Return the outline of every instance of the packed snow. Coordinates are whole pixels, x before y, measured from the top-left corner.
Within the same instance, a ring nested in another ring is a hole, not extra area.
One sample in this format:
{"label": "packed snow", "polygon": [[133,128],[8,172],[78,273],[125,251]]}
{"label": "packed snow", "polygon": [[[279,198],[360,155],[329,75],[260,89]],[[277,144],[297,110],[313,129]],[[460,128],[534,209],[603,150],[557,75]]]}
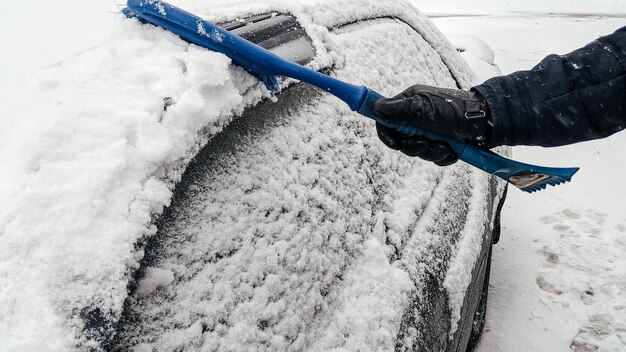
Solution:
{"label": "packed snow", "polygon": [[174,281],[174,275],[171,270],[161,269],[159,268],[149,267],[144,270],[144,277],[138,282],[138,286],[136,292],[140,296],[146,296],[152,293],[157,289],[161,289],[170,284]]}

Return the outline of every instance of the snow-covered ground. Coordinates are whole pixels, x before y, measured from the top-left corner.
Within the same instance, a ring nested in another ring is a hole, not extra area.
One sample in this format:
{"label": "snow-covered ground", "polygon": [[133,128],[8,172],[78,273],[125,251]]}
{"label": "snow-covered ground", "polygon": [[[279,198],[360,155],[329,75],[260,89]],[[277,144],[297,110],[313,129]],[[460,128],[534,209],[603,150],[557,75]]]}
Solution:
{"label": "snow-covered ground", "polygon": [[[494,248],[487,323],[479,351],[626,351],[626,213],[624,206],[626,186],[620,181],[626,171],[626,135],[618,134],[607,139],[554,149],[528,148],[514,148],[514,159],[545,165],[580,166],[581,170],[569,184],[530,195],[511,189],[503,214],[501,242]],[[530,68],[549,53],[564,54],[598,37],[609,33],[626,24],[626,1],[502,1],[490,0],[468,1],[445,1],[418,0],[416,5],[429,14],[442,31],[478,35],[495,51],[495,61],[504,73]]]}
{"label": "snow-covered ground", "polygon": [[[619,181],[626,168],[623,152],[626,148],[626,136],[619,134],[606,140],[555,149],[516,148],[514,154],[516,159],[548,165],[578,166],[582,168],[571,183],[529,196],[512,189],[504,211],[502,241],[495,247],[487,325],[479,351],[626,351],[626,213],[622,207],[626,194],[626,186]],[[455,0],[451,1],[417,0],[417,6],[434,16],[436,22],[443,31],[479,35],[495,50],[497,63],[505,73],[528,68],[549,53],[564,53],[582,45],[602,34],[607,34],[626,23],[626,0],[574,1],[570,0],[540,1]],[[95,45],[110,32],[118,6],[114,0],[56,0],[52,1],[3,1],[0,16],[0,46],[6,54],[0,58],[0,107],[10,106],[14,88],[40,69],[74,56]],[[15,156],[28,156],[19,167],[34,171],[44,161],[55,162],[41,150],[29,150],[14,149],[1,160],[19,162]],[[34,185],[43,180],[22,178],[16,174],[1,174],[8,179],[0,179],[4,207],[20,207],[19,203],[12,203],[11,190],[4,188],[9,180],[21,185]],[[154,182],[136,180],[138,194],[167,201],[170,192]],[[1,306],[3,312],[23,309],[23,314],[43,314],[38,309],[46,306],[46,302],[30,302],[29,306]],[[26,276],[12,287],[0,281],[0,290],[16,290],[11,294],[19,294],[24,287],[39,288],[26,284],[42,278]],[[82,191],[99,192],[97,177],[91,184],[80,185],[72,201],[84,199]],[[199,87],[197,81],[177,81],[181,92],[192,96]],[[56,259],[44,252],[20,254],[49,265]],[[36,233],[55,225],[54,221],[36,226],[36,219],[20,219]],[[141,208],[144,198],[129,200],[138,207],[127,210],[144,216],[152,210]],[[100,210],[101,204],[90,204],[85,208],[78,201],[74,210],[89,213]],[[159,95],[162,89],[147,75],[141,77],[146,86]],[[58,220],[63,215],[47,204],[40,204],[41,213],[49,212]],[[18,248],[4,248],[2,261],[14,258]],[[193,52],[182,58],[193,72],[196,62]],[[63,140],[64,134],[42,142],[52,146]],[[132,53],[133,47],[110,48],[111,52]],[[40,89],[54,87],[55,81],[42,79]],[[138,150],[149,135],[134,136]],[[169,134],[171,130],[142,129],[146,132]],[[32,124],[53,124],[54,120],[33,120]],[[127,138],[122,131],[102,130],[120,137]],[[5,118],[12,115],[3,110],[0,120],[7,127]],[[132,155],[138,151],[129,149],[127,164],[132,165]],[[97,117],[99,106],[94,106],[90,113]],[[69,129],[65,133],[80,133],[80,129]],[[176,47],[175,43],[164,42],[160,45]],[[41,331],[39,336],[56,332]],[[187,155],[181,151],[174,159]],[[73,273],[69,272],[66,277],[74,280]],[[149,154],[160,159],[166,155]],[[9,136],[6,129],[0,136]]]}

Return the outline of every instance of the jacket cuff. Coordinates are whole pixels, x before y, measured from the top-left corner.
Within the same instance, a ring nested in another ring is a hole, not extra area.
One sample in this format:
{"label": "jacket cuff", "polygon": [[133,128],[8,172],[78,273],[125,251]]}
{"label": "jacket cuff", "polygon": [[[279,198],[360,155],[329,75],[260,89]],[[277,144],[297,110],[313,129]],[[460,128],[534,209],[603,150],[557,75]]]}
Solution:
{"label": "jacket cuff", "polygon": [[502,145],[510,145],[511,139],[510,132],[512,128],[511,120],[509,114],[504,108],[505,105],[500,101],[502,98],[502,94],[496,94],[492,86],[486,84],[488,81],[472,88],[484,97],[490,112],[490,119],[492,127],[491,137],[488,143],[484,147],[491,148]]}

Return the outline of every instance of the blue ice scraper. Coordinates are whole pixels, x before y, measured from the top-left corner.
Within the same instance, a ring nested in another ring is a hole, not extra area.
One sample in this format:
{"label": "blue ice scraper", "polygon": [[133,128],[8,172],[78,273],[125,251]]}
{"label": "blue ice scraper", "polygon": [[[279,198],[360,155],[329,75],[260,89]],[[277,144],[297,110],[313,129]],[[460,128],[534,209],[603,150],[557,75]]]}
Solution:
{"label": "blue ice scraper", "polygon": [[572,176],[577,172],[579,168],[551,168],[521,163],[503,157],[487,150],[412,127],[390,124],[375,116],[372,111],[372,106],[382,95],[367,87],[353,85],[284,59],[269,51],[201,18],[165,2],[154,0],[128,0],[127,7],[123,11],[126,16],[137,18],[144,22],[159,26],[176,34],[186,41],[224,54],[262,80],[270,91],[277,93],[280,88],[276,75],[290,77],[315,86],[334,95],[348,104],[351,109],[378,122],[408,135],[416,136],[420,135],[435,140],[440,140],[448,143],[463,161],[489,173],[495,175],[527,192],[532,192],[545,189],[547,185],[556,185],[570,181]]}

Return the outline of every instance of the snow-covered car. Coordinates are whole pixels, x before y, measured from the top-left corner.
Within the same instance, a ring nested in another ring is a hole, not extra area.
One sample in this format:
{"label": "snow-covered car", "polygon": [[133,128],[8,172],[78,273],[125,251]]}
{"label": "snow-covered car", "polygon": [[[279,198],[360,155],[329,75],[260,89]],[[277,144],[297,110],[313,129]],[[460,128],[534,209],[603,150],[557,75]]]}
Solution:
{"label": "snow-covered car", "polygon": [[[41,207],[27,201],[33,194],[14,194],[17,200],[0,217],[4,246],[0,277],[9,279],[0,292],[0,303],[8,314],[0,320],[0,337],[12,350],[231,351],[465,351],[475,346],[484,322],[492,242],[499,236],[499,215],[506,187],[495,178],[460,162],[445,169],[388,149],[377,138],[373,122],[354,113],[337,98],[287,79],[280,94],[273,98],[260,82],[223,56],[189,44],[167,31],[120,17],[117,30],[101,45],[51,69],[34,88],[49,120],[44,126],[28,123],[52,155],[35,150],[20,175],[28,185],[39,185],[35,195],[44,196]],[[172,3],[192,11],[286,57],[351,82],[366,85],[390,96],[415,83],[467,89],[476,77],[457,51],[422,13],[403,1],[346,0],[235,2],[179,0]]]}

